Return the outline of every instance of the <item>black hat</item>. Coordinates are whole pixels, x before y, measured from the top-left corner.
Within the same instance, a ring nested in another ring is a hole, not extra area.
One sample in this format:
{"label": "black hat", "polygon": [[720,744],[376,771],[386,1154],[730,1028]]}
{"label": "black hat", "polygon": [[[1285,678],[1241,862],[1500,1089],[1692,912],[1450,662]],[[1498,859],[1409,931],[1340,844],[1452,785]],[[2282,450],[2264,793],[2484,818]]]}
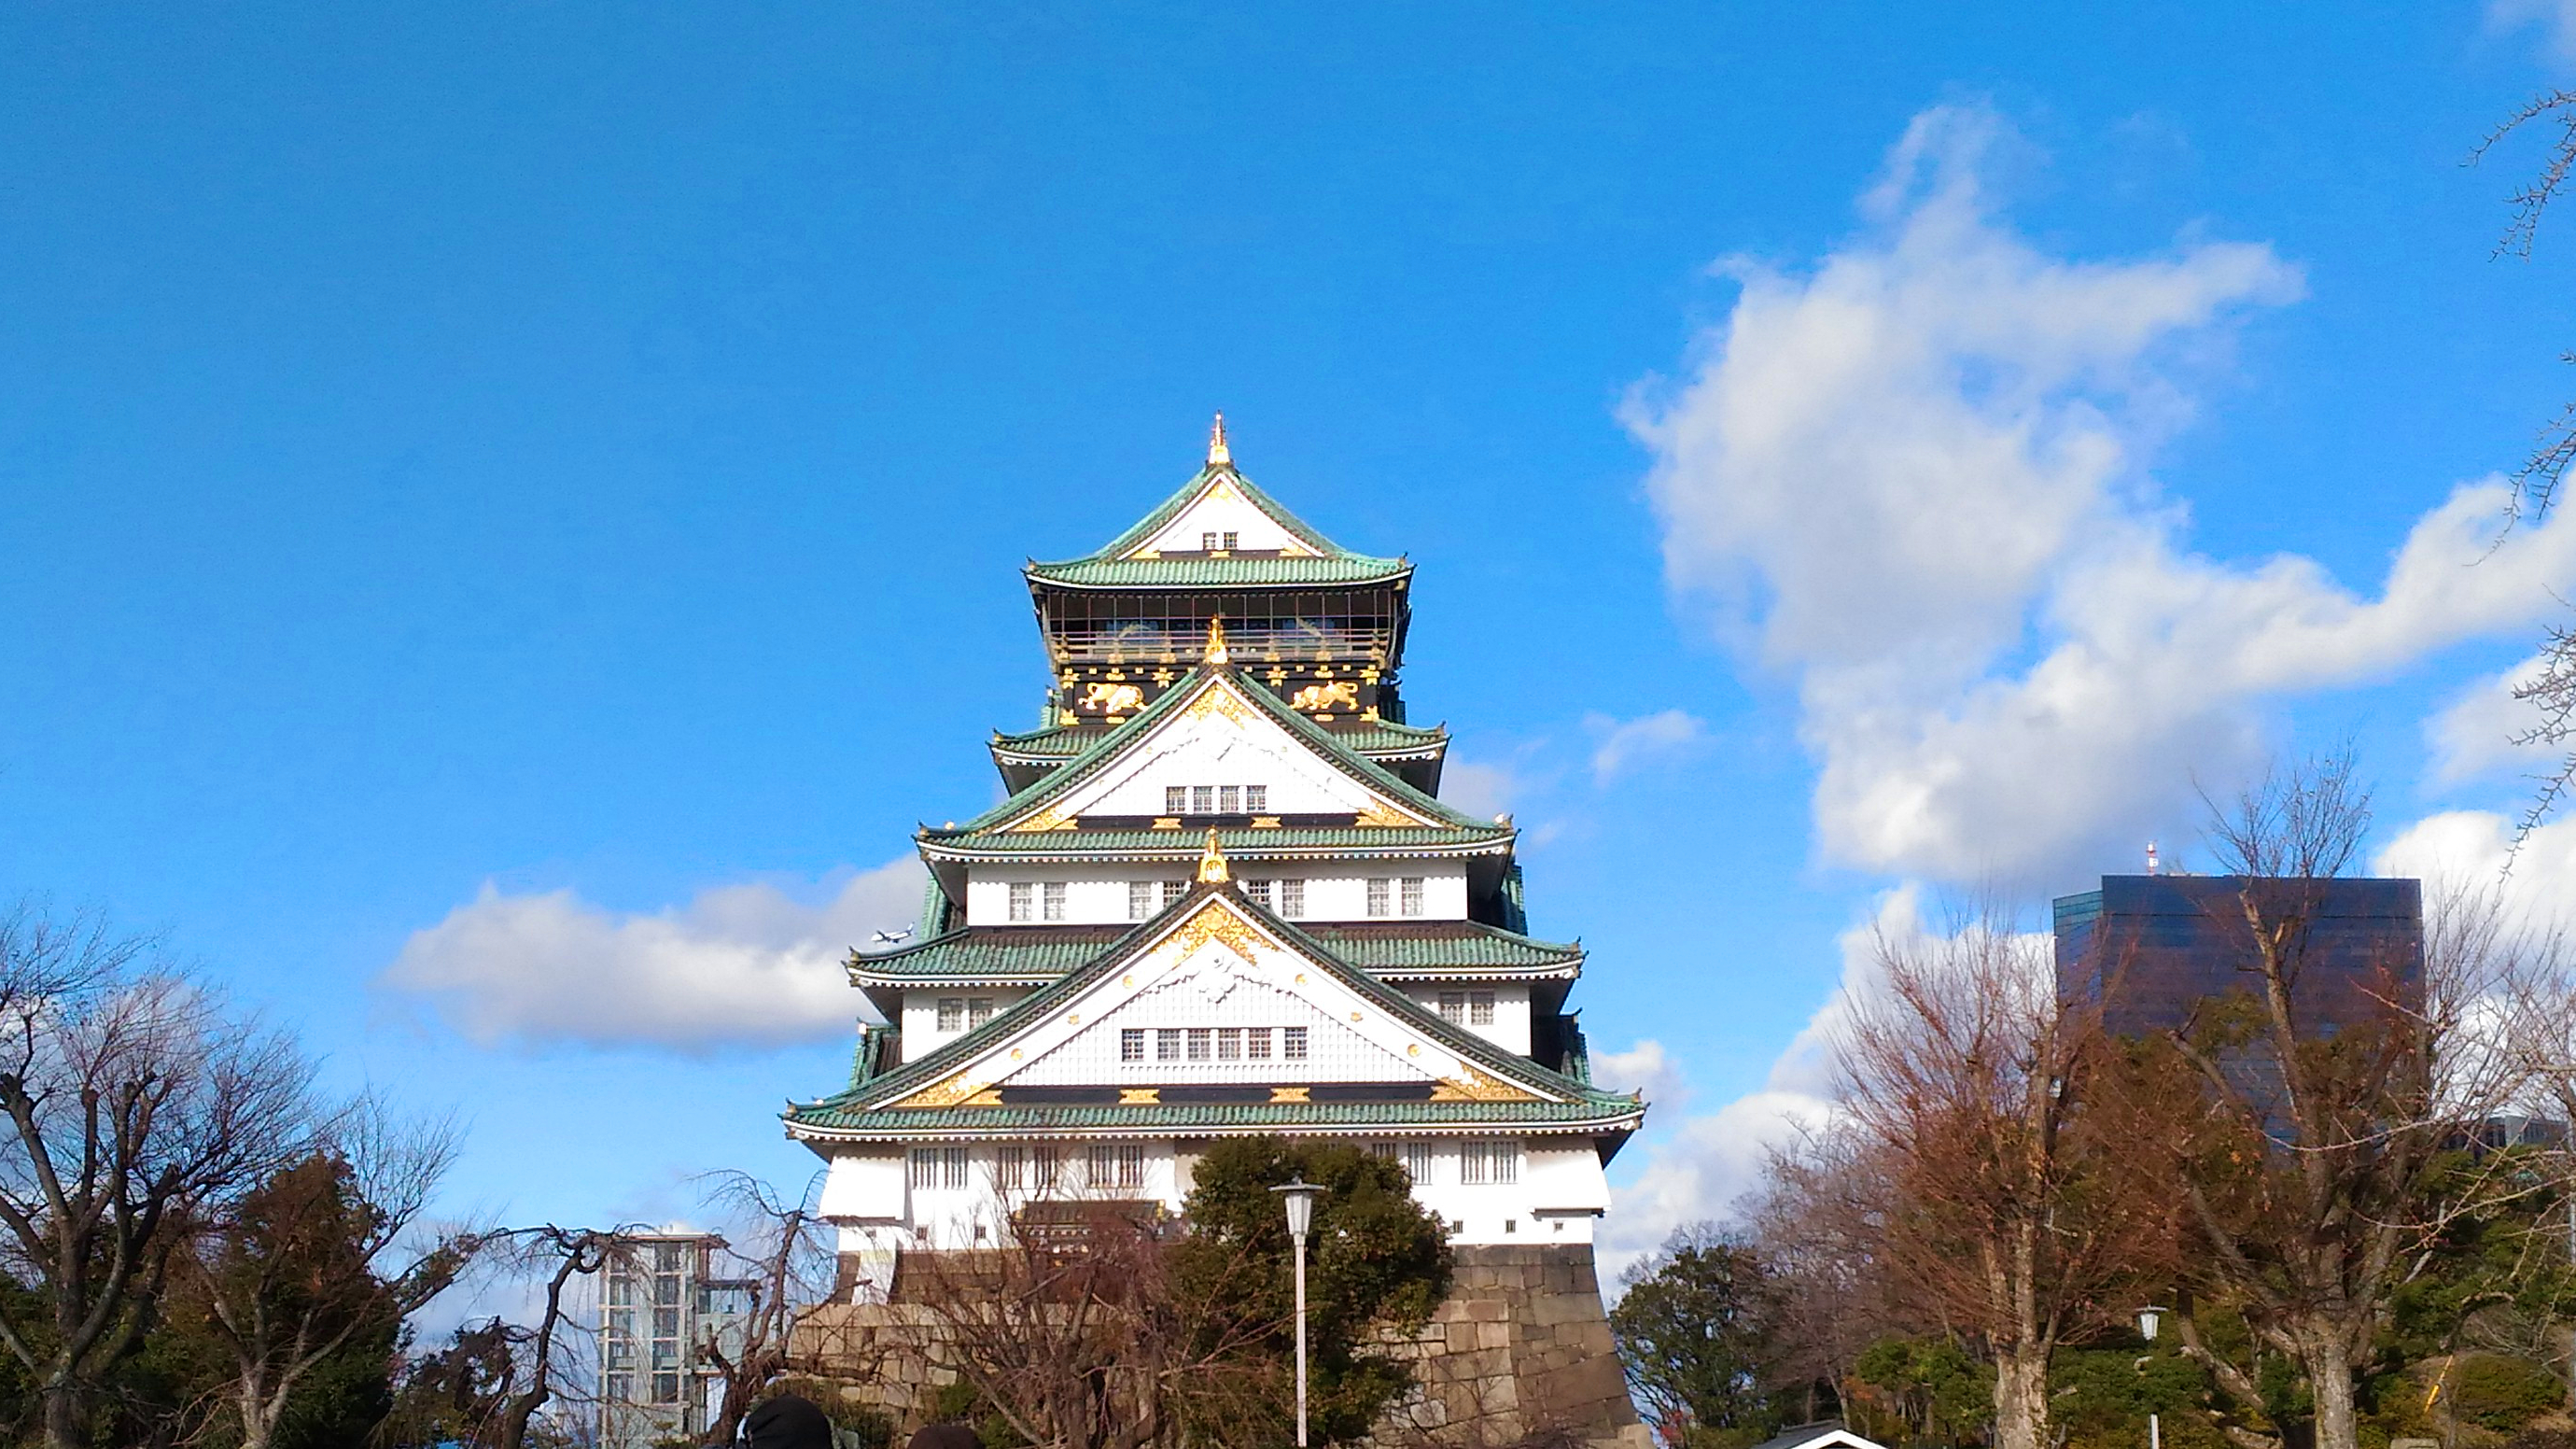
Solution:
{"label": "black hat", "polygon": [[754,1449],[833,1449],[832,1427],[820,1408],[796,1394],[783,1394],[756,1405],[744,1419],[742,1442]]}

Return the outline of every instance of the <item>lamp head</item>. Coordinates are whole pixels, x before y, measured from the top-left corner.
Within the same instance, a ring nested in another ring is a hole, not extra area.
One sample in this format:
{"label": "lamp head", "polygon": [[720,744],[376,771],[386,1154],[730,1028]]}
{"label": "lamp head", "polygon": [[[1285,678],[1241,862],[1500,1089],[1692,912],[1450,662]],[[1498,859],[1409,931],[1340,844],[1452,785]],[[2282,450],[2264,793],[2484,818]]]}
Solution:
{"label": "lamp head", "polygon": [[2146,1341],[2153,1342],[2157,1338],[2161,1316],[2170,1310],[2156,1305],[2147,1305],[2137,1310],[2137,1322],[2140,1335]]}
{"label": "lamp head", "polygon": [[1291,1182],[1273,1187],[1272,1191],[1281,1195],[1287,1218],[1287,1225],[1292,1238],[1303,1239],[1310,1231],[1315,1200],[1330,1190],[1323,1186],[1304,1183],[1301,1175],[1292,1176]]}

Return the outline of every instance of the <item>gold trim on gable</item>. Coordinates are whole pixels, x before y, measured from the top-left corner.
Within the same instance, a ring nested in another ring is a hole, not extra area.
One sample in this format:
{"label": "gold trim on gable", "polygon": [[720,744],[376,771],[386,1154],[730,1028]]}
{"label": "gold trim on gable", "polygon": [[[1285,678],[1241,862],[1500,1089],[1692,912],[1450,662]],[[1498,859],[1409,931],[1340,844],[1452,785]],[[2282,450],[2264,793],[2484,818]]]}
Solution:
{"label": "gold trim on gable", "polygon": [[1240,725],[1247,722],[1248,716],[1245,706],[1222,682],[1217,682],[1204,691],[1183,710],[1181,715],[1183,719],[1197,721],[1211,714],[1221,715],[1231,723]]}
{"label": "gold trim on gable", "polygon": [[991,1103],[977,1103],[973,1099],[987,1091],[985,1085],[971,1082],[966,1073],[961,1072],[892,1104],[895,1109],[943,1108],[965,1105],[999,1105],[997,1093]]}
{"label": "gold trim on gable", "polygon": [[1059,803],[1052,806],[1010,827],[1012,833],[1070,830],[1076,828],[1076,816]]}
{"label": "gold trim on gable", "polygon": [[1422,826],[1430,823],[1418,817],[1400,810],[1389,802],[1372,797],[1369,808],[1358,813],[1354,821],[1356,827],[1397,828]]}
{"label": "gold trim on gable", "polygon": [[1435,1087],[1430,1101],[1517,1102],[1543,1100],[1536,1094],[1491,1076],[1462,1061],[1459,1066],[1462,1077],[1445,1078]]}

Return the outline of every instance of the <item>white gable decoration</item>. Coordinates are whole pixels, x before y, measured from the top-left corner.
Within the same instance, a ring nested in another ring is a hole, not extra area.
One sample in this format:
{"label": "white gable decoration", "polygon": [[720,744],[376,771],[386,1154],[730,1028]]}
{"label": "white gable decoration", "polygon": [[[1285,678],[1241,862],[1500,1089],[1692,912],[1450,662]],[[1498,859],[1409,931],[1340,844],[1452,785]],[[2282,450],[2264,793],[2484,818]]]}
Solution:
{"label": "white gable decoration", "polygon": [[1130,559],[1151,558],[1174,552],[1198,552],[1207,546],[1206,534],[1215,534],[1221,548],[1228,533],[1234,535],[1233,551],[1273,552],[1290,557],[1314,557],[1316,552],[1252,501],[1228,474],[1220,474],[1199,496],[1186,505],[1167,526],[1124,556]]}
{"label": "white gable decoration", "polygon": [[[990,1046],[943,1081],[893,1105],[941,1106],[971,1103],[1006,1085],[1094,1084],[1134,1076],[1142,1088],[1175,1083],[1373,1081],[1433,1081],[1436,1098],[1537,1101],[1537,1094],[1499,1080],[1420,1029],[1419,1024],[1363,995],[1329,968],[1287,945],[1257,923],[1230,893],[1211,894],[1149,949],[1019,1032]],[[1149,1061],[1144,1072],[1120,1061],[1121,1031],[1206,1028],[1271,1028],[1276,1053],[1280,1028],[1302,1027],[1309,1033],[1304,1059]],[[1302,1085],[1272,1090],[1302,1093]]]}
{"label": "white gable decoration", "polygon": [[1243,695],[1243,684],[1228,674],[1211,675],[1196,695],[1080,783],[1006,828],[1021,830],[1063,829],[1081,815],[1158,816],[1166,814],[1165,791],[1169,786],[1260,785],[1267,791],[1262,815],[1355,813],[1364,825],[1427,826],[1443,823],[1360,782]]}

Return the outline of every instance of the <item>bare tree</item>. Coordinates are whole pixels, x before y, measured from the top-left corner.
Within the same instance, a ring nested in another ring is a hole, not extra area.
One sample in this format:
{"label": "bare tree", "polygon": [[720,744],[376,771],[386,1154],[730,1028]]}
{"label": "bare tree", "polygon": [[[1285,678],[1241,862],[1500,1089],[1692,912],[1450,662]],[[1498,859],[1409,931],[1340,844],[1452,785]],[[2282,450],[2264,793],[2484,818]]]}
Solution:
{"label": "bare tree", "polygon": [[728,1444],[760,1391],[798,1365],[792,1355],[804,1310],[827,1297],[833,1265],[828,1249],[818,1240],[812,1188],[791,1204],[760,1180],[744,1172],[730,1171],[710,1175],[711,1198],[748,1223],[747,1251],[728,1250],[746,1270],[736,1286],[746,1297],[746,1311],[729,1333],[711,1330],[695,1350],[700,1360],[713,1368],[723,1388],[720,1410],[708,1436]]}
{"label": "bare tree", "polygon": [[363,1333],[390,1329],[451,1284],[479,1244],[473,1233],[453,1231],[438,1235],[390,1272],[383,1262],[408,1236],[455,1153],[456,1136],[451,1123],[400,1121],[372,1096],[352,1102],[320,1126],[306,1158],[283,1169],[245,1195],[173,1262],[174,1293],[195,1308],[231,1357],[230,1407],[238,1420],[243,1449],[267,1449],[296,1392],[313,1370]]}
{"label": "bare tree", "polygon": [[86,1443],[86,1403],[104,1370],[134,1346],[163,1287],[172,1254],[208,1210],[290,1158],[310,1118],[310,1064],[286,1038],[232,1013],[211,990],[154,960],[147,941],[114,938],[94,921],[53,921],[24,908],[0,923],[0,1222],[9,1268],[35,1289],[29,1308],[0,1304],[0,1341],[34,1379],[41,1400],[45,1442],[63,1449]]}
{"label": "bare tree", "polygon": [[2097,1317],[2099,1295],[2128,1271],[2156,1225],[2137,1195],[2124,1190],[2116,1142],[2102,1139],[2093,1091],[2105,1046],[2094,1007],[2059,1000],[2047,939],[2017,934],[2006,919],[1990,913],[1941,936],[1881,934],[1877,947],[1885,992],[1855,1000],[1837,1054],[1857,1156],[1887,1175],[1878,1247],[1885,1270],[1949,1325],[1983,1346],[1995,1365],[1996,1449],[2045,1449],[2051,1442],[2047,1372],[2057,1345]]}
{"label": "bare tree", "polygon": [[[2312,1388],[2318,1449],[2356,1449],[2355,1381],[2397,1289],[2427,1265],[2430,1248],[2449,1225],[2517,1190],[2494,1172],[2455,1170],[2441,1152],[2512,1098],[2510,1062],[2470,1030],[2496,985],[2492,935],[2448,902],[2431,912],[2418,961],[2413,939],[2336,940],[2325,920],[2326,880],[2351,866],[2368,826],[2368,795],[2353,784],[2349,758],[2334,758],[2273,774],[2215,815],[2211,835],[2225,876],[2210,915],[2235,953],[2247,988],[2202,1000],[2178,1026],[2158,1031],[2137,1055],[2136,1098],[2145,1106],[2131,1140],[2179,1195],[2192,1249],[2180,1262],[2184,1287],[2241,1310],[2259,1343],[2298,1364]],[[2245,1369],[2209,1351],[2188,1312],[2178,1324],[2185,1346],[2240,1403],[2256,1409],[2261,1397]]]}
{"label": "bare tree", "polygon": [[[921,1299],[940,1324],[954,1368],[1019,1435],[1030,1442],[1074,1449],[1137,1449],[1171,1440],[1187,1425],[1194,1442],[1222,1445],[1267,1431],[1280,1399],[1271,1356],[1245,1353],[1254,1344],[1275,1340],[1283,1324],[1243,1321],[1219,1311],[1172,1269],[1166,1225],[1136,1217],[1133,1203],[1049,1202],[1045,1228],[1011,1232],[997,1249],[923,1255]],[[1200,1284],[1223,1279],[1221,1273],[1196,1275]]]}
{"label": "bare tree", "polygon": [[1870,1343],[1887,1333],[1918,1325],[1899,1312],[1882,1245],[1890,1174],[1865,1155],[1859,1133],[1830,1129],[1805,1135],[1771,1155],[1758,1188],[1738,1207],[1778,1299],[1773,1325],[1775,1366],[1783,1381],[1804,1384],[1804,1419],[1819,1418],[1816,1386],[1828,1386],[1839,1402],[1850,1396],[1855,1363]]}
{"label": "bare tree", "polygon": [[[2534,704],[2539,716],[2531,727],[2513,737],[2516,744],[2564,748],[2561,758],[2538,779],[2539,789],[2521,824],[2525,839],[2576,788],[2576,628],[2555,625],[2544,633],[2538,676],[2514,689],[2515,698]],[[2529,258],[2543,216],[2576,173],[2576,92],[2557,88],[2527,101],[2482,140],[2471,156],[2478,161],[2515,133],[2535,126],[2552,132],[2539,168],[2508,199],[2512,214],[2496,254]],[[2576,467],[2576,401],[2566,404],[2543,426],[2531,451],[2513,475],[2506,525],[2543,518],[2557,503],[2571,467]],[[2576,362],[2576,350],[2561,354],[2561,362]]]}
{"label": "bare tree", "polygon": [[483,1440],[495,1449],[525,1449],[532,1420],[563,1390],[566,1364],[557,1357],[564,1351],[563,1337],[570,1321],[567,1293],[575,1277],[591,1277],[632,1252],[632,1229],[603,1229],[548,1225],[502,1230],[485,1239],[508,1253],[541,1281],[539,1313],[534,1325],[509,1325],[511,1347],[526,1349],[525,1366],[507,1392],[499,1397]]}

